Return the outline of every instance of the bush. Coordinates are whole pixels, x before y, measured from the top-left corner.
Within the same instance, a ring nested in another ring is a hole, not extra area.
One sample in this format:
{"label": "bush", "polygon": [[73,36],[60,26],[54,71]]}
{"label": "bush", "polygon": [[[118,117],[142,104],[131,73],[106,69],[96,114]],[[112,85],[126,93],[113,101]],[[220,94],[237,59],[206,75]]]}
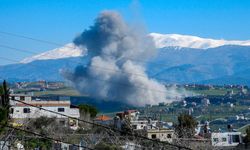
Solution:
{"label": "bush", "polygon": [[39,150],[46,150],[51,148],[52,146],[52,141],[47,139],[33,138],[32,138],[28,140],[25,140],[25,144],[24,145],[26,149],[32,149],[39,148]]}
{"label": "bush", "polygon": [[245,143],[249,143],[250,141],[250,126],[248,126],[248,128],[246,130],[246,136],[244,140]]}
{"label": "bush", "polygon": [[3,128],[2,126],[6,125],[8,120],[7,115],[8,111],[5,109],[0,107],[0,126],[1,124],[0,132],[1,134],[4,130],[4,126]]}
{"label": "bush", "polygon": [[102,143],[98,143],[95,147],[94,149],[97,150],[122,150],[122,148],[118,146],[114,145],[101,142]]}

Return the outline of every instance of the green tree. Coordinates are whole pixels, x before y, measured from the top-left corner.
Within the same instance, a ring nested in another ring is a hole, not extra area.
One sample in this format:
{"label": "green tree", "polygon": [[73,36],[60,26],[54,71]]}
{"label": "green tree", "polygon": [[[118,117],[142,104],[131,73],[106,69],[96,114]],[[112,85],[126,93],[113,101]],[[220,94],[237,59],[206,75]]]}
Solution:
{"label": "green tree", "polygon": [[97,108],[94,107],[86,104],[81,104],[79,105],[80,113],[89,113],[91,117],[92,118],[96,117],[96,116],[98,112]]}
{"label": "green tree", "polygon": [[249,143],[250,141],[250,126],[248,126],[248,128],[246,130],[246,136],[244,140],[245,143]]}
{"label": "green tree", "polygon": [[25,140],[25,141],[24,145],[26,149],[32,149],[39,148],[39,150],[46,150],[51,149],[52,143],[52,141],[44,138],[34,137],[36,138],[30,138],[29,140]]}
{"label": "green tree", "polygon": [[175,128],[176,130],[176,132],[179,138],[191,138],[193,137],[195,133],[195,129],[197,126],[197,121],[190,115],[183,113],[185,114],[180,114],[178,117],[178,123]]}
{"label": "green tree", "polygon": [[94,149],[97,150],[122,150],[122,148],[116,145],[104,143],[105,142],[101,142],[97,144]]}
{"label": "green tree", "polygon": [[2,86],[0,86],[0,97],[1,95],[0,100],[0,123],[1,127],[0,129],[0,133],[4,131],[5,128],[1,126],[7,125],[6,124],[8,123],[9,113],[9,107],[10,109],[9,100],[9,88],[8,90],[6,81],[4,81]]}

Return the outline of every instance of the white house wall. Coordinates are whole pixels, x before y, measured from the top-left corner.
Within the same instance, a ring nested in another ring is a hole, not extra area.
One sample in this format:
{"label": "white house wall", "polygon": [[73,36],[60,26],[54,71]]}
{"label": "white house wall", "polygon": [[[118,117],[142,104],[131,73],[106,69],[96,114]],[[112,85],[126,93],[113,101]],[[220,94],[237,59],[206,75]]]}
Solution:
{"label": "white house wall", "polygon": [[[11,107],[15,110],[13,110],[12,118],[24,119],[27,118],[38,118],[42,116],[50,117],[63,118],[67,118],[67,117],[57,114],[43,110],[38,108],[32,107],[17,106],[15,107]],[[59,112],[59,113],[73,117],[79,118],[80,117],[79,110],[77,109],[73,109],[69,107],[58,107],[52,106],[54,107],[41,107],[43,108],[51,111],[58,112],[58,108],[64,108],[64,112]],[[28,108],[30,109],[30,113],[24,113],[24,108]]]}

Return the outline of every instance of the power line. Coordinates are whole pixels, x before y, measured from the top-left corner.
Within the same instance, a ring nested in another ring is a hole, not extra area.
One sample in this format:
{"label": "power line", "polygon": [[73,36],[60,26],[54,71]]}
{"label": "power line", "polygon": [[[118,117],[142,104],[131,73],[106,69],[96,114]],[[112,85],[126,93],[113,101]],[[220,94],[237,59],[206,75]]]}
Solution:
{"label": "power line", "polygon": [[81,148],[85,148],[90,150],[94,150],[94,149],[84,146],[79,145],[66,142],[62,141],[58,139],[53,139],[55,138],[50,137],[37,133],[23,129],[14,127],[13,126],[5,125],[6,127],[17,130],[31,134],[41,137],[45,139],[50,140],[57,142],[65,143],[71,145]]}
{"label": "power line", "polygon": [[45,40],[38,39],[31,37],[21,35],[13,33],[2,31],[0,31],[1,34],[3,34],[16,37],[22,38],[35,41],[42,43],[45,43],[53,45],[62,46],[62,44],[58,43]]}
{"label": "power line", "polygon": [[96,126],[100,126],[99,127],[111,130],[115,132],[118,132],[122,134],[126,134],[128,135],[137,137],[143,139],[163,144],[176,147],[186,149],[191,150],[190,148],[182,146],[169,143],[161,141],[156,141],[158,140],[151,139],[147,137],[136,134],[135,134],[128,132],[122,131],[115,128],[111,128],[111,127],[95,123],[81,119],[67,115],[61,113],[46,109],[45,108],[34,105],[24,102],[20,100],[11,100],[14,101],[19,102],[25,104],[25,105],[37,108],[40,110],[42,110],[52,113],[66,117],[72,119],[83,122],[89,124]]}
{"label": "power line", "polygon": [[37,53],[26,50],[16,48],[5,45],[0,44],[0,48],[1,47],[13,50],[26,53],[31,54],[39,54]]}
{"label": "power line", "polygon": [[1,57],[0,55],[0,59],[6,60],[12,62],[19,63],[19,61],[12,59],[7,58],[5,57]]}

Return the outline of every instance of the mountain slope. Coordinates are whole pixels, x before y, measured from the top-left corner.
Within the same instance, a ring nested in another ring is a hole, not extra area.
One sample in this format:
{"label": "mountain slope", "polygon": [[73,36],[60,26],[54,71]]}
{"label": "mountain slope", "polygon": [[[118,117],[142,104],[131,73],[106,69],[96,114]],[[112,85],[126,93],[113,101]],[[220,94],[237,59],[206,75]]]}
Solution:
{"label": "mountain slope", "polygon": [[[159,36],[164,36],[165,41],[157,40],[159,42],[157,47],[166,46],[162,48],[157,49],[158,55],[151,60],[146,65],[147,72],[150,77],[166,83],[183,83],[228,84],[246,84],[250,85],[250,46],[239,46],[248,44],[248,41],[222,41],[224,42],[213,40],[209,40],[191,36],[161,35]],[[82,50],[76,47],[72,43],[61,48],[55,49],[23,60],[22,63],[3,66],[0,66],[0,77],[12,81],[28,81],[41,80],[60,81],[64,79],[60,74],[60,69],[72,69],[79,63],[84,64],[88,64],[88,57],[85,56],[86,50]],[[239,45],[224,45],[222,44],[234,43],[234,42]],[[215,47],[217,43],[224,46]],[[176,42],[172,40],[176,38]],[[195,41],[189,40],[190,38]],[[208,47],[214,47],[212,48],[206,48]],[[196,43],[191,44],[192,42]]]}
{"label": "mountain slope", "polygon": [[21,61],[21,63],[29,63],[33,61],[40,60],[57,59],[73,57],[76,57],[83,56],[83,54],[85,51],[81,49],[72,43],[69,43],[62,47],[51,50],[37,55],[35,55],[31,57],[26,58]]}
{"label": "mountain slope", "polygon": [[153,38],[157,48],[169,47],[170,46],[183,47],[192,48],[205,49],[217,47],[225,45],[233,45],[250,46],[250,40],[246,41],[240,41],[234,40],[228,41],[230,40],[222,40],[224,39],[218,40],[205,38],[201,38],[196,36],[185,35],[175,34],[165,34],[153,33],[148,34]]}
{"label": "mountain slope", "polygon": [[43,60],[39,60],[28,63],[13,64],[4,66],[0,66],[0,76],[5,79],[9,81],[34,81],[41,80],[56,81],[60,81],[64,80],[60,73],[61,69],[71,69],[75,67],[79,64],[86,64],[88,60],[81,58],[83,57],[72,57],[70,58],[57,59]]}
{"label": "mountain slope", "polygon": [[[249,45],[250,47],[250,40],[246,41],[235,41],[219,40],[202,38],[195,36],[184,35],[176,34],[168,34],[150,33],[149,36],[151,36],[153,39],[157,48],[160,48],[169,47],[173,50],[178,50],[184,47],[187,48],[195,48],[200,50],[217,47],[219,46],[230,45]],[[86,49],[83,49],[79,48],[72,43],[69,43],[62,47],[39,54],[31,57],[26,58],[20,62],[23,63],[28,63],[37,60],[59,59],[63,58],[76,57],[82,56],[86,53]]]}
{"label": "mountain slope", "polygon": [[[225,78],[229,79],[229,77],[234,79],[233,83],[237,83],[237,79],[242,80],[250,81],[250,47],[248,46],[224,46],[220,47],[208,49],[206,51],[202,50],[187,48],[183,48],[177,51],[169,48],[163,48],[159,50],[158,57],[153,60],[154,63],[148,64],[148,72],[150,76],[165,82],[172,83],[204,83],[208,83],[214,79]],[[230,80],[224,80],[224,84],[231,84]],[[215,81],[210,83],[216,83]],[[219,83],[219,80],[216,81]],[[250,85],[250,82],[247,83]]]}

